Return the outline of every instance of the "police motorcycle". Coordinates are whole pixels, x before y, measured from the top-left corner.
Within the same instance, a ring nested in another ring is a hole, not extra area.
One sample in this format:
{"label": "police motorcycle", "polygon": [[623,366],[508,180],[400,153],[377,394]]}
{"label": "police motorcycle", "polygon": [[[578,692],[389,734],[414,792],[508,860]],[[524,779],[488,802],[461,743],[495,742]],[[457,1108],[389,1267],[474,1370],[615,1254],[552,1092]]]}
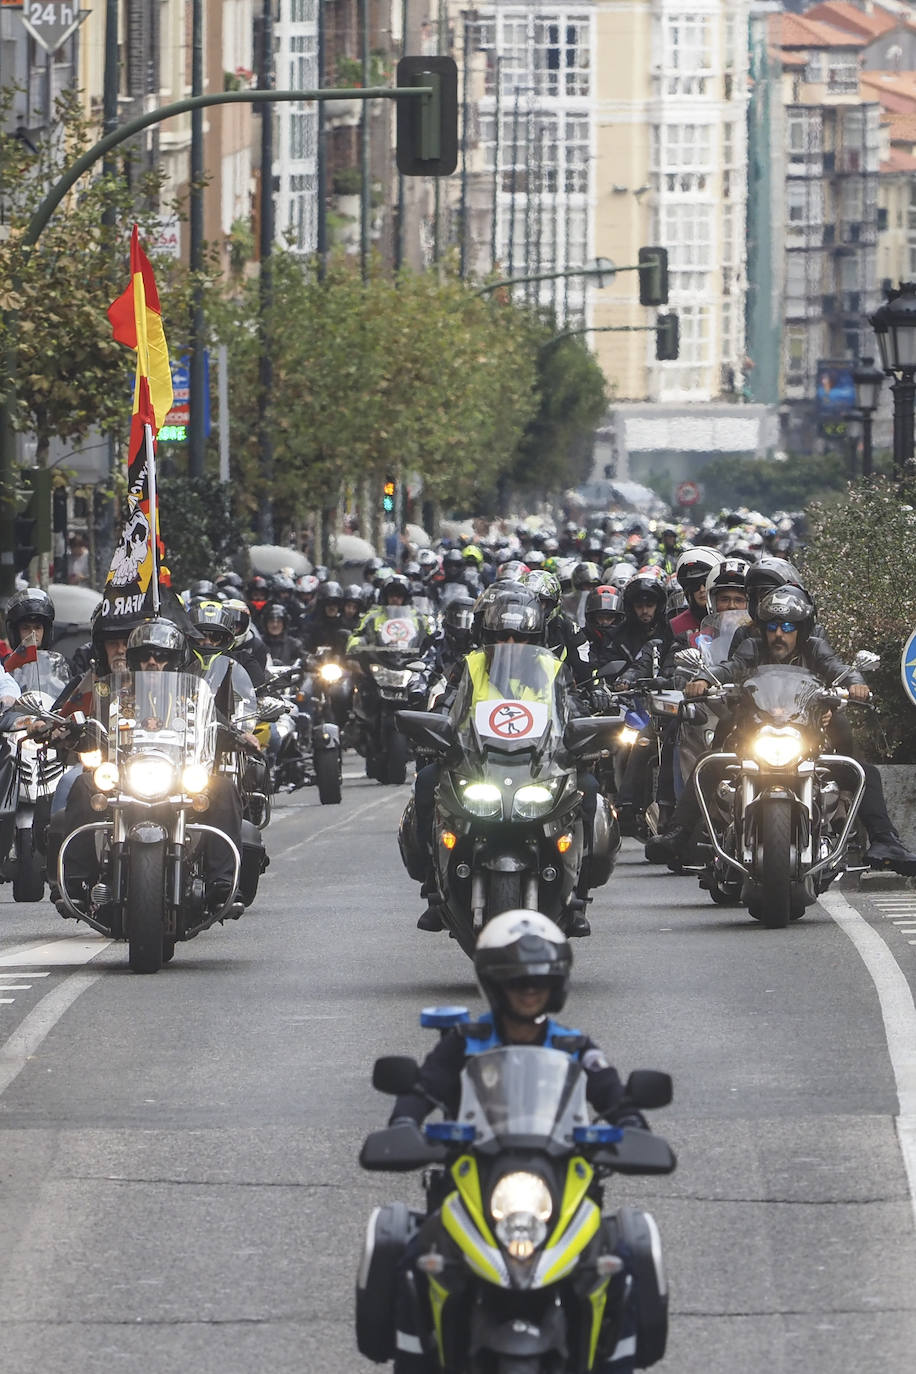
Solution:
{"label": "police motorcycle", "polygon": [[[79,760],[92,779],[91,807],[100,819],[78,826],[63,839],[57,860],[58,909],[108,936],[127,942],[131,970],[153,974],[172,958],[177,942],[191,939],[217,922],[238,917],[255,896],[265,857],[258,829],[244,822],[242,852],[227,834],[207,822],[210,780],[218,770],[218,733],[237,728],[219,723],[213,694],[204,678],[175,670],[115,672],[94,684],[92,711]],[[93,842],[100,861],[99,878],[85,907],[68,887],[67,859],[73,844]],[[208,904],[209,891],[205,867],[204,841],[229,849],[234,873],[228,893],[221,905]]]}
{"label": "police motorcycle", "polygon": [[315,693],[314,677],[307,664],[298,663],[282,668],[256,690],[259,704],[259,724],[255,732],[263,746],[268,764],[270,792],[293,791],[302,786],[317,786],[321,804],[339,804],[341,800],[342,778],[342,751],[339,727],[334,720],[326,720],[321,696]]}
{"label": "police motorcycle", "polygon": [[[490,660],[483,671],[484,650],[471,654],[450,713],[399,711],[398,726],[420,749],[442,761],[433,822],[433,860],[443,922],[469,956],[485,922],[502,911],[523,907],[541,911],[566,930],[586,856],[588,887],[603,886],[609,880],[620,841],[605,797],[598,795],[590,853],[585,839],[578,771],[584,760],[597,758],[610,743],[619,723],[613,717],[570,718],[566,692],[559,680],[561,662],[548,650],[529,643],[496,643],[485,651]],[[417,850],[412,798],[402,818],[399,836],[402,859],[412,879],[425,880],[428,858]],[[475,674],[486,671],[491,694],[476,698]]]}
{"label": "police motorcycle", "polygon": [[[666,1348],[668,1295],[657,1226],[651,1214],[629,1206],[603,1217],[604,1181],[614,1175],[664,1175],[676,1169],[676,1158],[665,1140],[644,1130],[592,1121],[586,1097],[586,1073],[576,1059],[561,1048],[513,1045],[489,1048],[483,1043],[464,1063],[458,1119],[428,1123],[423,1130],[409,1120],[369,1134],[362,1148],[359,1165],[367,1171],[424,1171],[427,1208],[414,1210],[399,1202],[375,1208],[370,1218],[357,1279],[356,1330],[359,1352],[376,1363],[395,1360],[395,1374],[403,1368],[397,1346],[401,1322],[418,1332],[411,1370],[418,1369],[417,1355],[425,1355],[424,1369],[455,1374],[583,1374],[604,1366],[620,1340],[628,1298],[635,1313],[635,1364],[646,1368],[662,1358]],[[385,1093],[421,1092],[415,1060],[388,1056],[375,1061],[372,1086]],[[672,1098],[669,1075],[643,1070],[630,1074],[624,1094],[636,1109],[666,1106]],[[464,1008],[430,1008],[421,1015],[421,1025],[441,1029],[470,1020]],[[625,1274],[619,1250],[626,1251],[630,1273]],[[466,1025],[470,1047],[476,1026]],[[479,1033],[493,1034],[486,1022]]]}
{"label": "police motorcycle", "polygon": [[848,669],[828,687],[803,667],[787,664],[760,665],[740,685],[724,689],[720,695],[735,711],[734,750],[707,753],[696,766],[694,784],[715,855],[704,882],[716,904],[746,906],[750,916],[769,928],[783,928],[803,913],[846,867],[848,849],[865,788],[865,771],[855,758],[832,753],[825,730],[831,713],[851,699],[841,680],[850,670],[867,671],[878,663],[878,656],[862,650]]}
{"label": "police motorcycle", "polygon": [[402,708],[421,711],[427,708],[433,686],[433,669],[430,656],[431,640],[428,620],[412,606],[376,606],[372,619],[359,630],[364,643],[349,650],[348,658],[357,669],[353,702],[354,748],[366,759],[366,775],[382,783],[399,784],[405,782],[409,750],[407,736],[397,731],[395,717]]}
{"label": "police motorcycle", "polygon": [[49,710],[71,677],[62,654],[33,647],[17,650],[7,661],[7,667],[17,681],[23,694],[0,718],[0,831],[0,883],[11,881],[14,902],[37,902],[43,899],[45,886],[44,832],[48,822],[53,795],[65,770],[64,753],[28,733],[26,712],[33,715]]}

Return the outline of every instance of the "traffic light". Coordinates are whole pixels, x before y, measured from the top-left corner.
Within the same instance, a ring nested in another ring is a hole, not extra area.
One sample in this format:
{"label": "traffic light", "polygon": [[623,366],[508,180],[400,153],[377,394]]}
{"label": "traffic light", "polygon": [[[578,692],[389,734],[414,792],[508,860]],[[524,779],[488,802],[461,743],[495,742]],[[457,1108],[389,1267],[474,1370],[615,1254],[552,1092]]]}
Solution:
{"label": "traffic light", "polygon": [[15,538],[14,565],[16,573],[25,573],[31,561],[41,553],[51,553],[51,472],[45,468],[20,469],[19,478],[26,495],[25,505],[14,517],[14,534]]}
{"label": "traffic light", "polygon": [[668,254],[666,248],[655,246],[643,246],[638,251],[639,301],[642,306],[656,307],[668,303]]}
{"label": "traffic light", "polygon": [[457,66],[452,58],[441,56],[405,56],[398,62],[396,79],[397,87],[431,86],[434,94],[426,96],[397,99],[396,157],[398,170],[402,175],[421,175],[444,176],[455,172],[458,158],[458,89]]}
{"label": "traffic light", "polygon": [[383,510],[386,516],[393,516],[395,508],[395,498],[396,484],[394,479],[390,477],[385,480],[383,491]]}
{"label": "traffic light", "polygon": [[660,361],[675,360],[679,358],[679,318],[675,312],[658,315],[656,327],[656,359]]}

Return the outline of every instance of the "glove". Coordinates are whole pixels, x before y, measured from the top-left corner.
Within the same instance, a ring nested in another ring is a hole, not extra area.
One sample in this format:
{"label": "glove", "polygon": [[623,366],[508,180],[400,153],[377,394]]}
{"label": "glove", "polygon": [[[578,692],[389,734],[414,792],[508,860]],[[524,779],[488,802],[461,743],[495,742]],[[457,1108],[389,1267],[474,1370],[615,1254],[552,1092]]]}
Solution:
{"label": "glove", "polygon": [[602,686],[597,686],[589,689],[587,699],[590,711],[595,715],[601,715],[609,713],[613,706],[613,698],[606,688]]}

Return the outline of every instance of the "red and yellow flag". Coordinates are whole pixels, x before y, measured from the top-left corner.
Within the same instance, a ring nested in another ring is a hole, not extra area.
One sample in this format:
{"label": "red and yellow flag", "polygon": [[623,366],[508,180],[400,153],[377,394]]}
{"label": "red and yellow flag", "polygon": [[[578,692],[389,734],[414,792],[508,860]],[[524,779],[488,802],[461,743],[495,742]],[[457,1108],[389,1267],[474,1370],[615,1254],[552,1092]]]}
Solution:
{"label": "red and yellow flag", "polygon": [[130,245],[131,283],[107,311],[115,339],[137,352],[136,377],[129,446],[126,520],[106,579],[102,613],[106,620],[133,623],[142,618],[158,614],[160,606],[160,584],[168,586],[168,575],[161,565],[164,552],[159,532],[154,439],[173,403],[172,380],[158,294],[151,265],[140,245],[138,226],[134,224]]}

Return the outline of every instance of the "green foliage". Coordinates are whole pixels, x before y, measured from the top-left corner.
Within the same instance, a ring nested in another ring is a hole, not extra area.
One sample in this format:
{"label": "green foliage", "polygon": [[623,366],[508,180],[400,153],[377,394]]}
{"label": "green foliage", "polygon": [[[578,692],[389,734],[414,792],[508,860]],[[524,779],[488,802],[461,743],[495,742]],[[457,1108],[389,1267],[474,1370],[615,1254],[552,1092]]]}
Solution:
{"label": "green foliage", "polygon": [[850,718],[868,754],[881,761],[916,763],[916,710],[901,687],[900,656],[905,642],[916,625],[916,511],[916,484],[901,491],[888,479],[852,483],[843,500],[830,505],[813,504],[809,509],[810,537],[803,564],[807,584],[816,597],[820,617],[831,643],[848,663],[860,648],[881,654],[880,668],[868,678],[877,709],[874,713],[850,710]]}
{"label": "green foliage", "polygon": [[[780,461],[768,459],[748,459],[724,455],[706,464],[698,475],[703,487],[703,505],[708,508],[742,505],[765,512],[776,510],[800,510],[810,501],[832,491],[842,491],[848,477],[846,460],[840,454],[830,453],[824,455]],[[674,493],[670,493],[663,498],[670,501]]]}
{"label": "green foliage", "polygon": [[193,581],[213,576],[217,569],[228,566],[237,559],[245,544],[242,529],[232,515],[229,486],[210,476],[198,478],[173,476],[161,483],[159,491],[160,525],[166,548],[166,563],[171,573],[173,587],[179,591]]}

